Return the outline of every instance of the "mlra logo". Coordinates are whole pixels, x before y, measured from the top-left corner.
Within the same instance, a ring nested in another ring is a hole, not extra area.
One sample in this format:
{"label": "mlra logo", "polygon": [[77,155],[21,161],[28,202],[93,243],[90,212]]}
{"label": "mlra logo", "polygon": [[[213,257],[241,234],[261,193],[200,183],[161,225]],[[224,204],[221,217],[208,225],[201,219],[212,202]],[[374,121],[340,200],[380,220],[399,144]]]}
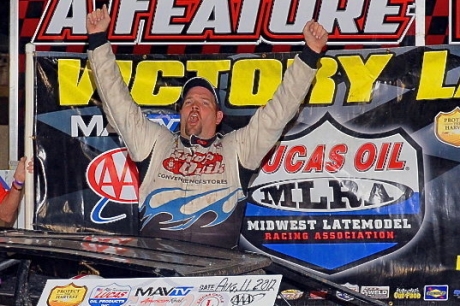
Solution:
{"label": "mlra logo", "polygon": [[[248,243],[262,251],[306,267],[330,274],[342,271],[400,249],[413,239],[421,227],[424,215],[423,184],[423,165],[421,148],[401,129],[379,134],[364,134],[349,130],[338,123],[327,113],[317,124],[297,134],[286,137],[267,159],[250,187],[246,215],[242,231]],[[344,254],[340,256],[317,256],[317,254]]]}

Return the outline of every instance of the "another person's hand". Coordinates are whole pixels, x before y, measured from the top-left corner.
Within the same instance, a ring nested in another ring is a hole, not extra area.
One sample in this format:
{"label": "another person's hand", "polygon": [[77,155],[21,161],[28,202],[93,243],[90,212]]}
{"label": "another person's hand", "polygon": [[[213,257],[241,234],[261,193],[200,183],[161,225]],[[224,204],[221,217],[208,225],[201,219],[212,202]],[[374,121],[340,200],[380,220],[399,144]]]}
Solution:
{"label": "another person's hand", "polygon": [[320,53],[326,44],[328,39],[328,34],[322,25],[317,22],[313,20],[309,20],[304,27],[303,32],[305,42],[308,47],[317,53]]}
{"label": "another person's hand", "polygon": [[97,9],[92,12],[87,14],[86,25],[88,34],[92,34],[101,32],[105,32],[108,28],[111,19],[108,12],[107,6],[105,3],[102,8],[103,9]]}
{"label": "another person's hand", "polygon": [[33,160],[32,159],[28,161],[27,166],[26,168],[26,164],[27,158],[24,156],[25,157],[21,157],[16,168],[14,175],[14,179],[16,183],[21,185],[21,188],[24,183],[26,178],[26,171],[30,173],[32,173],[34,168]]}

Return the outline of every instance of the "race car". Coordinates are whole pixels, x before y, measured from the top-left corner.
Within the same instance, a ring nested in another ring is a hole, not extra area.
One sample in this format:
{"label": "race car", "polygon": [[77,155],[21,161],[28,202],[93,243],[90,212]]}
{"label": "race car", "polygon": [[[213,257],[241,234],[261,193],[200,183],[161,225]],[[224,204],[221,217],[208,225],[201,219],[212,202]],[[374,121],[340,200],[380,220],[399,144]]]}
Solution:
{"label": "race car", "polygon": [[[74,234],[46,232],[33,230],[18,230],[4,229],[0,234],[0,249],[3,258],[0,264],[0,305],[37,305],[48,281],[53,280],[76,280],[85,278],[133,280],[143,278],[159,278],[164,279],[181,277],[203,279],[219,276],[281,275],[282,279],[279,285],[274,305],[280,306],[295,305],[312,305],[387,305],[382,302],[371,298],[346,287],[321,278],[314,274],[308,274],[290,265],[264,255],[252,253],[246,251],[232,250],[182,241],[143,237],[78,233]],[[76,305],[78,304],[52,304],[47,296],[49,305]],[[78,305],[95,305],[82,303]],[[250,305],[260,305],[254,302]]]}

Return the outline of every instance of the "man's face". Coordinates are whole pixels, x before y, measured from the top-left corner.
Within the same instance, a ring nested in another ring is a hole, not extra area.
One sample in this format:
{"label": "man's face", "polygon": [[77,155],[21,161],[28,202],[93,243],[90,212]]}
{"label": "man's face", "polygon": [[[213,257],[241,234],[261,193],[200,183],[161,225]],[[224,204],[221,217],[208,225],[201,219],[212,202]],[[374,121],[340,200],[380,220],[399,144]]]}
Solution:
{"label": "man's face", "polygon": [[213,94],[207,89],[201,86],[197,86],[190,89],[185,96],[180,113],[180,128],[181,136],[188,138],[192,135],[205,139],[211,138],[215,135],[217,126],[222,120],[223,116],[223,112],[218,109]]}

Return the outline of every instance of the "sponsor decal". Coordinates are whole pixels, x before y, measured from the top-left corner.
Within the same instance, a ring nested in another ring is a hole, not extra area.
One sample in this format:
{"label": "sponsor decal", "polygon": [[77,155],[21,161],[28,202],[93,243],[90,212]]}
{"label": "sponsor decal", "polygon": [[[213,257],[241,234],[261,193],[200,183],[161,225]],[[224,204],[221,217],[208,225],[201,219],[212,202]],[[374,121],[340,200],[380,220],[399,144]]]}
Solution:
{"label": "sponsor decal", "polygon": [[136,166],[132,160],[128,157],[126,148],[117,148],[105,152],[93,159],[88,166],[86,172],[86,179],[89,186],[101,199],[96,203],[91,212],[91,220],[95,223],[99,224],[115,222],[120,220],[126,218],[126,214],[122,214],[117,216],[107,217],[103,216],[102,212],[106,206],[110,201],[120,203],[132,204],[138,202],[138,171]]}
{"label": "sponsor decal", "polygon": [[327,295],[329,294],[327,290],[317,290],[313,291],[310,291],[309,294],[308,299],[311,299],[315,300],[319,299],[321,300],[326,299]]}
{"label": "sponsor decal", "polygon": [[[315,125],[283,139],[263,164],[260,173],[249,188],[248,207],[242,232],[249,242],[263,251],[317,270],[328,273],[344,270],[401,248],[414,238],[420,229],[424,216],[424,200],[421,192],[423,184],[423,169],[421,149],[403,130],[397,130],[378,135],[366,135],[348,130],[326,115]],[[353,256],[317,256],[313,254],[342,254],[342,252]]]}
{"label": "sponsor decal", "polygon": [[[167,0],[159,1],[148,1],[137,1],[132,5],[122,1],[109,1],[109,12],[111,20],[108,31],[108,39],[114,43],[127,44],[203,44],[208,43],[231,44],[256,44],[263,42],[274,44],[284,43],[295,44],[303,44],[302,29],[306,21],[314,18],[323,25],[329,34],[330,44],[381,43],[399,43],[405,36],[415,17],[415,0],[365,1],[259,0],[247,1],[242,0],[188,1]],[[50,0],[44,11],[32,40],[36,44],[82,44],[87,42],[85,19],[86,14],[94,9],[94,1],[66,1]]]}
{"label": "sponsor decal", "polygon": [[68,285],[64,286],[57,286],[52,289],[48,298],[47,303],[50,306],[67,306],[80,305],[83,301],[87,292],[87,286],[76,286],[73,282]]}
{"label": "sponsor decal", "polygon": [[194,305],[203,306],[215,306],[224,305],[224,297],[220,294],[214,293],[210,293],[212,294],[207,294],[199,298]]}
{"label": "sponsor decal", "polygon": [[394,293],[393,296],[395,299],[402,299],[417,300],[422,298],[422,294],[419,289],[420,288],[411,288],[407,289],[403,288],[397,288]]}
{"label": "sponsor decal", "polygon": [[[148,225],[151,220],[157,216],[166,214],[170,219],[160,223],[161,230],[176,231],[188,229],[204,215],[211,212],[216,215],[216,219],[209,219],[208,223],[200,227],[211,227],[221,224],[231,216],[240,198],[240,188],[229,186],[226,178],[220,180],[219,175],[226,171],[225,162],[221,153],[222,148],[219,140],[211,146],[217,147],[217,152],[199,153],[201,152],[177,149],[162,161],[163,168],[156,174],[159,181],[169,181],[180,182],[185,185],[180,186],[175,183],[176,187],[167,187],[157,188],[149,193],[140,208],[143,213],[141,230]],[[194,188],[193,185],[207,185],[207,188]],[[213,201],[209,202],[212,197]]]}
{"label": "sponsor decal", "polygon": [[295,300],[299,299],[303,296],[304,292],[300,290],[296,289],[288,289],[281,291],[280,296],[281,294],[283,298],[287,300]]}
{"label": "sponsor decal", "polygon": [[[337,298],[338,298],[345,301],[350,301],[354,300],[354,297],[346,293],[339,291],[337,291],[336,294]],[[341,285],[343,286],[354,291],[359,292],[359,286],[348,283]]]}
{"label": "sponsor decal", "polygon": [[88,299],[88,304],[98,306],[105,305],[122,305],[126,303],[128,299],[131,289],[129,286],[121,286],[114,283],[110,285],[106,286],[98,286],[93,289]]}
{"label": "sponsor decal", "polygon": [[137,201],[138,195],[138,174],[135,165],[127,155],[127,148],[118,148],[113,150],[107,151],[101,154],[91,161],[87,168],[86,175],[89,186],[94,192],[102,197],[115,202],[122,203],[132,203]]}
{"label": "sponsor decal", "polygon": [[427,301],[447,301],[448,299],[448,285],[426,285],[424,288],[424,300]]}
{"label": "sponsor decal", "polygon": [[460,108],[457,107],[449,113],[441,112],[435,117],[435,134],[437,138],[441,141],[445,143],[456,147],[460,147],[460,136],[459,138],[460,130]]}
{"label": "sponsor decal", "polygon": [[460,299],[460,289],[455,289],[453,292],[453,296],[458,299]]}
{"label": "sponsor decal", "polygon": [[230,300],[231,304],[234,305],[247,305],[252,304],[255,300],[255,299],[254,295],[247,293],[243,293],[233,296]]}
{"label": "sponsor decal", "polygon": [[204,153],[196,152],[192,153],[181,150],[175,150],[171,156],[163,160],[163,168],[174,174],[185,176],[192,176],[204,174],[220,174],[225,172],[225,165],[223,162],[223,158],[221,154],[209,152],[205,154]]}
{"label": "sponsor decal", "polygon": [[191,286],[178,286],[176,287],[155,287],[141,288],[137,288],[135,292],[135,296],[165,296],[176,297],[185,296],[195,287]]}
{"label": "sponsor decal", "polygon": [[377,299],[388,299],[390,294],[390,287],[388,286],[362,286],[361,289],[361,293],[372,298]]}

